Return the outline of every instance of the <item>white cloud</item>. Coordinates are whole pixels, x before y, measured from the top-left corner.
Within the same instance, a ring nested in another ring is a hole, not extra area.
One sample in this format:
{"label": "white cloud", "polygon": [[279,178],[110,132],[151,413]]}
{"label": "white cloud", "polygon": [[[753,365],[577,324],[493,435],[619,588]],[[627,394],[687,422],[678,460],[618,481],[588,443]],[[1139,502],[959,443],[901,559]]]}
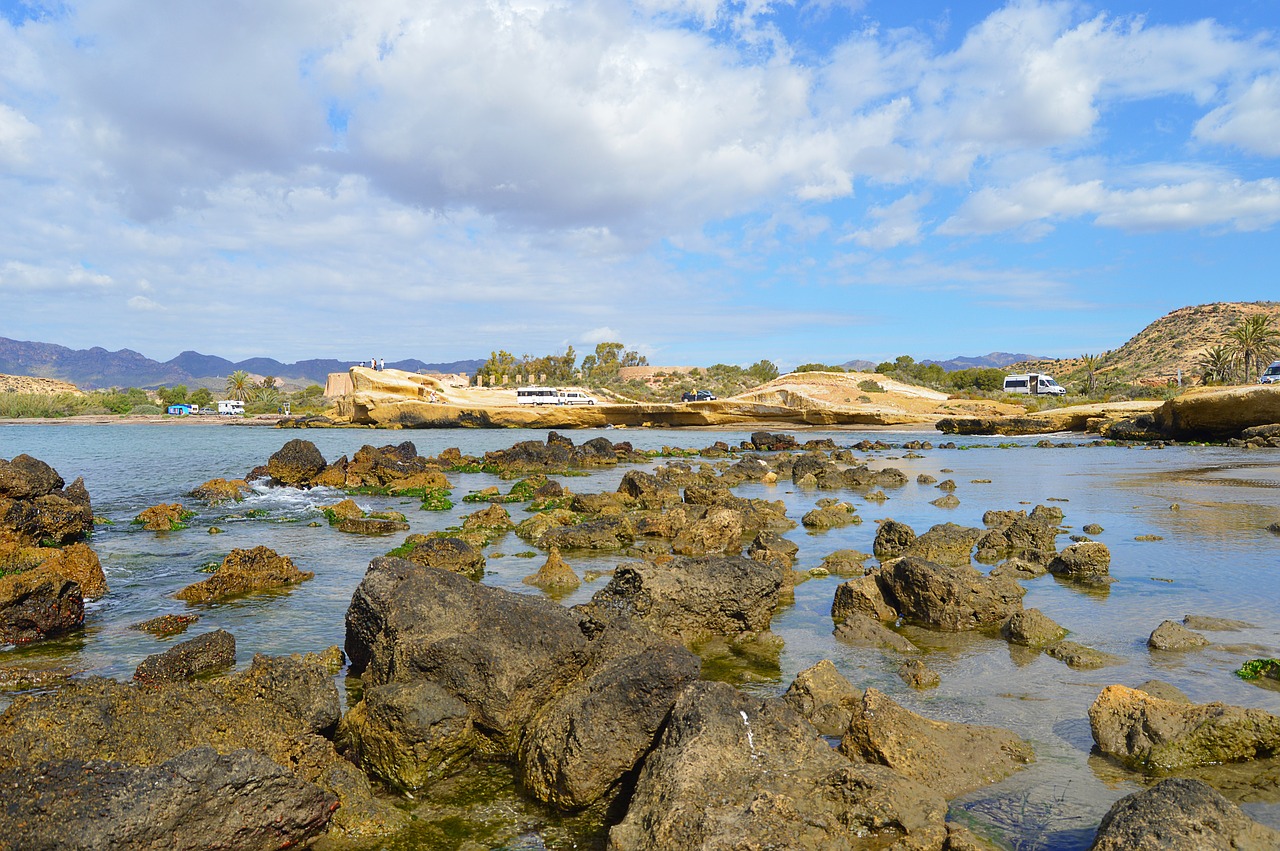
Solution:
{"label": "white cloud", "polygon": [[910,194],[886,206],[872,207],[867,216],[876,223],[871,227],[854,231],[847,237],[863,247],[882,250],[906,244],[916,244],[922,239],[919,212],[921,207],[929,201],[928,195],[918,195]]}
{"label": "white cloud", "polygon": [[591,329],[581,334],[580,338],[582,342],[590,345],[594,345],[605,342],[616,342],[620,340],[621,334],[616,330],[606,326]]}
{"label": "white cloud", "polygon": [[939,233],[955,235],[983,234],[1017,229],[1027,225],[1091,216],[1096,225],[1131,230],[1178,230],[1203,227],[1219,227],[1247,231],[1268,227],[1280,220],[1280,181],[1270,178],[1253,181],[1208,177],[1173,183],[1125,188],[1109,188],[1102,180],[1072,181],[1059,171],[1042,172],[1005,187],[987,187],[975,193],[939,229]]}
{"label": "white cloud", "polygon": [[139,295],[129,298],[126,303],[129,309],[136,311],[147,312],[165,311],[164,307],[146,296]]}
{"label": "white cloud", "polygon": [[40,135],[40,130],[20,112],[0,102],[0,167],[16,167],[26,164],[29,160],[28,148]]}
{"label": "white cloud", "polygon": [[78,266],[68,266],[58,267],[32,264],[18,261],[6,261],[0,268],[0,293],[42,292],[49,293],[78,293],[98,291],[111,287],[114,282],[110,276],[92,271]]}
{"label": "white cloud", "polygon": [[1280,156],[1280,75],[1273,74],[1255,78],[1244,92],[1230,102],[1209,112],[1196,125],[1194,131],[1196,138],[1209,142],[1236,146],[1264,156],[1275,157]]}

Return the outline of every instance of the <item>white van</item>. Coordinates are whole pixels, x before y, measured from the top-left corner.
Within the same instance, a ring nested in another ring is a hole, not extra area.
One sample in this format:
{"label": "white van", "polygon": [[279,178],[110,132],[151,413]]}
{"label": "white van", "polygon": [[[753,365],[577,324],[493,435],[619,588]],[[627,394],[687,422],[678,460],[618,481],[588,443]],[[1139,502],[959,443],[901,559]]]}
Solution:
{"label": "white van", "polygon": [[217,402],[218,414],[226,416],[243,416],[245,412],[244,402],[240,400],[221,400]]}
{"label": "white van", "polygon": [[595,400],[585,393],[575,390],[567,390],[555,388],[531,386],[517,389],[517,404],[522,405],[596,405]]}
{"label": "white van", "polygon": [[1057,383],[1052,376],[1041,374],[1030,373],[1009,375],[1005,378],[1003,388],[1005,393],[1039,395],[1050,395],[1059,396],[1066,395],[1066,389]]}
{"label": "white van", "polygon": [[1262,374],[1259,379],[1259,383],[1264,384],[1280,384],[1280,359],[1271,363]]}

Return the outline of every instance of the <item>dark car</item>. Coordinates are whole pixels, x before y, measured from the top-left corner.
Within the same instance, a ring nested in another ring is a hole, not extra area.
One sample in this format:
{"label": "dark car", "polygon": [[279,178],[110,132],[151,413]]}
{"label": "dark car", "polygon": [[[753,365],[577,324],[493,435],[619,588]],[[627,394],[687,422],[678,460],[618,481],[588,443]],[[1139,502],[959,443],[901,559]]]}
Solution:
{"label": "dark car", "polygon": [[717,398],[714,394],[706,390],[701,390],[697,391],[688,391],[682,394],[682,402],[708,401],[717,400]]}

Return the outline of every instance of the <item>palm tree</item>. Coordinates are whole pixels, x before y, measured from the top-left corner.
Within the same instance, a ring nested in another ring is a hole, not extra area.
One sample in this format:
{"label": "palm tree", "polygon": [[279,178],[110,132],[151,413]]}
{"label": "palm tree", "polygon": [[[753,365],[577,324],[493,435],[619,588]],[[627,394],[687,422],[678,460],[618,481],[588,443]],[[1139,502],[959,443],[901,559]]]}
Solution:
{"label": "palm tree", "polygon": [[249,375],[245,370],[236,370],[226,378],[226,392],[229,399],[243,401],[248,401],[252,392],[253,385]]}
{"label": "palm tree", "polygon": [[1272,317],[1268,314],[1255,314],[1248,317],[1227,335],[1231,345],[1240,356],[1243,362],[1243,377],[1245,384],[1254,379],[1251,366],[1256,367],[1269,358],[1277,344],[1277,330],[1271,324]]}
{"label": "palm tree", "polygon": [[1235,369],[1235,353],[1229,345],[1219,344],[1209,348],[1200,354],[1197,364],[1201,372],[1203,384],[1230,382]]}
{"label": "palm tree", "polygon": [[1096,390],[1097,380],[1096,372],[1103,361],[1100,356],[1085,353],[1081,357],[1082,365],[1086,373],[1086,396],[1093,396]]}

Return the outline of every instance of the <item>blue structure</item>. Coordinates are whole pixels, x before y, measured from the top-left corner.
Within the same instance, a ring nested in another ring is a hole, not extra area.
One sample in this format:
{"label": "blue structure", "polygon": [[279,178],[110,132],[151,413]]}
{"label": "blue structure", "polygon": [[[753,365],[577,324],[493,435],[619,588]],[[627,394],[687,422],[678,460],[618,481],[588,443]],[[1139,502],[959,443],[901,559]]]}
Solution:
{"label": "blue structure", "polygon": [[168,406],[166,413],[172,416],[187,416],[193,414],[192,406],[187,404],[176,404]]}

